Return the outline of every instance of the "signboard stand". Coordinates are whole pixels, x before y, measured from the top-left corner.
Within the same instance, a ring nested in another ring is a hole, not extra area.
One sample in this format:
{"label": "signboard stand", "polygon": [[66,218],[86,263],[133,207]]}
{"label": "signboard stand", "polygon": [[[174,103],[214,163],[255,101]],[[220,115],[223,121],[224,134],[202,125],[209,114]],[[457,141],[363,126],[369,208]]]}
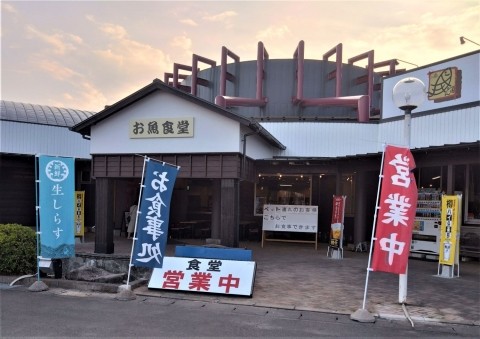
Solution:
{"label": "signboard stand", "polygon": [[[459,222],[461,218],[462,195],[443,195],[442,198],[441,225],[439,253],[439,259],[437,276],[444,278],[450,278],[459,277],[459,253],[460,245],[459,241],[460,237],[460,226]],[[456,269],[456,276],[455,273],[455,267]]]}
{"label": "signboard stand", "polygon": [[[440,277],[445,278],[450,278],[459,277],[459,266],[458,264],[452,265],[454,266],[448,265],[439,264],[438,267],[438,271],[437,275]],[[455,276],[455,265],[456,267],[457,274]]]}
{"label": "signboard stand", "polygon": [[318,246],[318,233],[315,233],[315,240],[297,240],[283,239],[267,238],[266,235],[266,231],[262,231],[262,249],[264,246],[264,242],[266,241],[277,242],[281,242],[300,243],[306,243],[315,244],[315,250],[317,250]]}
{"label": "signboard stand", "polygon": [[327,257],[334,259],[343,259],[343,246],[344,216],[345,204],[346,196],[333,196],[332,219],[331,218],[330,238],[329,245],[327,251]]}
{"label": "signboard stand", "polygon": [[84,209],[85,191],[75,191],[74,223],[74,227],[75,243],[78,239],[82,244],[85,240],[84,215]]}
{"label": "signboard stand", "polygon": [[[275,205],[265,204],[263,208],[262,241],[262,249],[264,246],[264,242],[267,241],[305,243],[311,243],[315,244],[315,250],[317,250],[318,244],[318,206],[302,205]],[[282,239],[266,238],[266,232],[272,232],[313,233],[314,235],[314,240],[300,240]]]}
{"label": "signboard stand", "polygon": [[343,259],[343,248],[334,248],[329,246],[327,250],[327,256],[333,259]]}

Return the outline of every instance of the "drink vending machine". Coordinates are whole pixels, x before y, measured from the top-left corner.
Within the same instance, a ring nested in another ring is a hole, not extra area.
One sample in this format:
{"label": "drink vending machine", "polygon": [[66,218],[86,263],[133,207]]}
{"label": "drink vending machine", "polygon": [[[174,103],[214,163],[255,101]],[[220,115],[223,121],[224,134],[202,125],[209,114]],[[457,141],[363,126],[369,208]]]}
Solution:
{"label": "drink vending machine", "polygon": [[441,210],[441,200],[442,192],[433,188],[423,188],[418,191],[418,196],[415,221],[413,230],[411,246],[410,252],[412,256],[421,256],[430,255],[436,258],[439,253],[440,232]]}

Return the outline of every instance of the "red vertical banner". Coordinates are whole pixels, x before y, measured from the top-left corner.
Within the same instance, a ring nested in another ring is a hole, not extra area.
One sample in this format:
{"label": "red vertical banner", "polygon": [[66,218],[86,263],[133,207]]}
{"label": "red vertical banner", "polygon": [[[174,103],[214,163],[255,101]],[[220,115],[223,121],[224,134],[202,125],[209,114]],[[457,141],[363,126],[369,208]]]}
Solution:
{"label": "red vertical banner", "polygon": [[344,215],[345,203],[346,196],[333,196],[332,214],[330,234],[330,239],[329,243],[331,248],[342,248]]}
{"label": "red vertical banner", "polygon": [[412,155],[409,149],[387,145],[384,156],[383,171],[383,178],[380,197],[379,212],[377,217],[374,248],[372,263],[372,270],[388,272],[398,274],[405,274],[408,262],[413,226],[415,217],[417,198],[417,188],[414,176],[412,171],[415,167],[415,163]]}

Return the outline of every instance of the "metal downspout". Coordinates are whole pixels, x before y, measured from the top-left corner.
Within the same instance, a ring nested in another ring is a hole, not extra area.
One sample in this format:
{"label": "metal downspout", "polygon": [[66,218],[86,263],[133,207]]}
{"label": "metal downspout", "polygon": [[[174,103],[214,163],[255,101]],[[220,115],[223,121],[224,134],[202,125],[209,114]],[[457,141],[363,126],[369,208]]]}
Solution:
{"label": "metal downspout", "polygon": [[243,139],[242,140],[243,144],[242,159],[242,168],[240,178],[244,180],[246,179],[245,170],[246,172],[246,145],[247,137],[252,135],[256,134],[255,132],[251,132],[243,135]]}

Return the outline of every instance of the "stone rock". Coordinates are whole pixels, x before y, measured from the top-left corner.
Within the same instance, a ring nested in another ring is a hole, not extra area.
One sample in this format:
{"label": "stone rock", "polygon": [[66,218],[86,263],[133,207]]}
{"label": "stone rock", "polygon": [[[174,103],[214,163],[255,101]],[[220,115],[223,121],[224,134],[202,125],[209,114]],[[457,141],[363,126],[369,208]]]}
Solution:
{"label": "stone rock", "polygon": [[84,265],[67,273],[66,275],[66,279],[72,280],[93,282],[110,283],[122,283],[125,278],[125,274],[123,273],[114,274],[100,268],[88,265]]}

